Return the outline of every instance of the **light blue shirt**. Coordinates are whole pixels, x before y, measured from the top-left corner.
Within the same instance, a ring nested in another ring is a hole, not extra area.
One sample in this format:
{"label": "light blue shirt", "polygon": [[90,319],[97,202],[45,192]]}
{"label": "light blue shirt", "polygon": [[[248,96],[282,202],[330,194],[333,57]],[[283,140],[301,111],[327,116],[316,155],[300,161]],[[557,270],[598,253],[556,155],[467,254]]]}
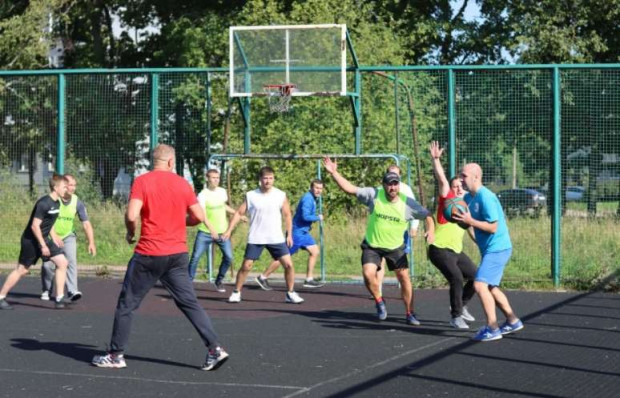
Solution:
{"label": "light blue shirt", "polygon": [[467,193],[464,198],[468,205],[472,217],[477,220],[493,223],[497,223],[497,229],[495,233],[489,233],[474,227],[476,242],[482,255],[487,253],[503,251],[512,248],[512,246],[503,210],[499,200],[495,194],[483,186],[477,191],[475,197],[471,193]]}

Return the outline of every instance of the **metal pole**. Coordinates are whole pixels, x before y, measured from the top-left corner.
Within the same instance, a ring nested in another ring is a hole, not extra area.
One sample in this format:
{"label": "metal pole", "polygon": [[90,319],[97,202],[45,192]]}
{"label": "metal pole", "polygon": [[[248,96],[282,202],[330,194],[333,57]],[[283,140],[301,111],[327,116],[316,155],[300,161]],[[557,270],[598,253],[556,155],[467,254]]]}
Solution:
{"label": "metal pole", "polygon": [[153,73],[151,76],[151,86],[150,129],[150,140],[149,142],[150,154],[152,158],[152,153],[158,142],[158,119],[159,87],[159,74]]}
{"label": "metal pole", "polygon": [[455,115],[455,94],[454,73],[453,69],[448,69],[448,83],[447,81],[448,89],[448,122],[449,134],[448,138],[449,160],[449,168],[450,176],[456,175],[456,129],[455,122],[456,124]]}
{"label": "metal pole", "polygon": [[58,102],[57,107],[58,117],[57,126],[57,146],[56,169],[57,174],[64,174],[65,172],[64,168],[65,160],[65,135],[66,121],[65,117],[66,103],[65,104],[66,94],[65,92],[66,88],[65,74],[58,74],[57,89]]}
{"label": "metal pole", "polygon": [[[323,222],[321,219],[319,222],[320,258],[321,281],[325,282],[326,278],[326,272],[324,260],[324,227]],[[321,160],[317,160],[317,177],[320,181],[321,177]],[[318,200],[319,208],[319,215],[323,215],[322,202],[322,196],[319,196]]]}
{"label": "metal pole", "polygon": [[561,253],[560,247],[561,225],[561,197],[562,193],[561,180],[561,78],[559,68],[556,66],[553,70],[553,167],[553,203],[552,226],[552,235],[551,239],[552,249],[551,254],[552,268],[551,270],[553,279],[554,287],[559,287],[560,277]]}
{"label": "metal pole", "polygon": [[398,72],[396,72],[394,78],[394,92],[395,114],[395,119],[396,141],[396,153],[400,155],[400,142],[399,119],[399,112],[398,89]]}

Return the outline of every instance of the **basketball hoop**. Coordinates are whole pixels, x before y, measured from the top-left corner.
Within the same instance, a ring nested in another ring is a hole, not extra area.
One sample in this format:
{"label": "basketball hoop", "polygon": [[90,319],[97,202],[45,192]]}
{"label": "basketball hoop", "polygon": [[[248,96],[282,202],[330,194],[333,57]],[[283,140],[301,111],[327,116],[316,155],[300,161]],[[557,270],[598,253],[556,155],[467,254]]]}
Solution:
{"label": "basketball hoop", "polygon": [[282,113],[290,111],[290,105],[292,94],[296,89],[296,85],[287,83],[288,84],[282,84],[264,85],[263,88],[268,98],[269,108],[272,113]]}

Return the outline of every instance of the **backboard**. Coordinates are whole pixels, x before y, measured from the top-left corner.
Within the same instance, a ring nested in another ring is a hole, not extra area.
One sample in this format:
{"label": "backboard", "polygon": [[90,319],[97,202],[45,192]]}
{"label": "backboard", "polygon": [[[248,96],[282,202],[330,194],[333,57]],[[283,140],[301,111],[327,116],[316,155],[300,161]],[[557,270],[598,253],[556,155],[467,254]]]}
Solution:
{"label": "backboard", "polygon": [[229,28],[230,86],[230,97],[245,97],[269,95],[264,88],[271,85],[292,84],[296,86],[292,96],[342,96],[346,95],[347,41],[346,25],[336,24],[314,25],[234,26]]}

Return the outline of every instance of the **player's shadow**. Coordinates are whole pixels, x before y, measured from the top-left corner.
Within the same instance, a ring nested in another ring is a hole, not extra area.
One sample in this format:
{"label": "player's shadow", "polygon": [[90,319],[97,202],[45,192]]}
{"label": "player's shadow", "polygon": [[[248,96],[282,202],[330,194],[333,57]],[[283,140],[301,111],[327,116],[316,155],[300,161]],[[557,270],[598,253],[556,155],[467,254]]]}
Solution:
{"label": "player's shadow", "polygon": [[[41,341],[35,339],[19,338],[13,338],[11,345],[16,348],[27,351],[47,351],[52,352],[58,355],[70,358],[80,362],[90,363],[95,355],[102,355],[102,350],[96,346],[77,343],[49,342]],[[188,364],[173,361],[154,358],[150,358],[131,355],[126,355],[125,358],[132,361],[140,361],[165,365],[196,369],[196,367]]]}

